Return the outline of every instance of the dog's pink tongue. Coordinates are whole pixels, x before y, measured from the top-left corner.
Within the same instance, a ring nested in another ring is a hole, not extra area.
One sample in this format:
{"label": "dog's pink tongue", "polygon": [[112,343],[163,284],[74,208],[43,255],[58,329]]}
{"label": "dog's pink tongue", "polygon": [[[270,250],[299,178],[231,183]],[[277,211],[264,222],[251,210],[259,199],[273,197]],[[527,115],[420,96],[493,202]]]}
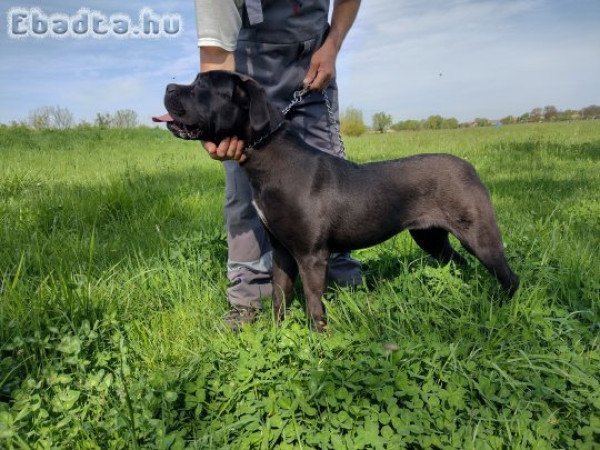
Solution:
{"label": "dog's pink tongue", "polygon": [[164,114],[164,115],[156,117],[152,117],[152,121],[155,122],[173,122],[174,120],[170,115],[169,113]]}

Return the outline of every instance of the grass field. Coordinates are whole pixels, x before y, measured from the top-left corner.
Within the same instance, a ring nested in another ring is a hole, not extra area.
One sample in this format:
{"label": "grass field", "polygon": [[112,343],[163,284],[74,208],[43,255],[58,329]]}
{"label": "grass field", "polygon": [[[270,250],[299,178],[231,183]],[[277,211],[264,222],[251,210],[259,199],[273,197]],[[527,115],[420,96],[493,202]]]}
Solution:
{"label": "grass field", "polygon": [[511,265],[521,278],[521,288],[511,303],[504,304],[496,283],[472,257],[468,269],[441,267],[415,247],[407,233],[354,255],[364,263],[366,285],[355,291],[333,288],[326,294],[330,331],[323,336],[309,331],[299,297],[288,320],[277,329],[267,306],[259,321],[236,335],[224,329],[221,319],[226,310],[225,245],[222,214],[224,179],[221,165],[209,159],[197,144],[176,140],[164,131],[155,129],[42,131],[0,128],[0,448],[296,448],[300,449],[397,448],[598,448],[600,441],[600,121],[431,132],[409,132],[345,139],[350,159],[361,162],[443,150],[470,160],[490,189]]}

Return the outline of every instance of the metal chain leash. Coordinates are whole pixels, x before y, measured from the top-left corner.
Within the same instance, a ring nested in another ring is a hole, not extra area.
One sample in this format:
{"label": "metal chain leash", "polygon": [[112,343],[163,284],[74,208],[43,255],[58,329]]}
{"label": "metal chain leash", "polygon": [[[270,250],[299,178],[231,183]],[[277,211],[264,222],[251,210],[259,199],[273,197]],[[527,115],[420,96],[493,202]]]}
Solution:
{"label": "metal chain leash", "polygon": [[[289,104],[284,108],[281,111],[284,117],[287,115],[293,106],[302,101],[304,95],[309,92],[309,88],[304,88],[297,90],[293,93],[293,97]],[[285,120],[282,120],[274,129],[269,131],[269,133],[261,137],[247,146],[247,149],[253,149],[257,146],[264,140],[271,135],[276,131],[284,124]]]}
{"label": "metal chain leash", "polygon": [[[329,126],[328,130],[330,142],[333,144],[333,139],[332,128],[336,128],[340,146],[338,150],[335,152],[337,156],[346,158],[345,148],[341,134],[341,131],[336,120],[331,102],[325,89],[321,91],[321,93],[324,99],[327,110]],[[285,117],[295,105],[302,101],[305,95],[311,91],[307,87],[296,90],[293,94],[293,98],[287,106],[281,110],[282,113]]]}
{"label": "metal chain leash", "polygon": [[293,97],[289,104],[284,108],[281,111],[284,116],[286,116],[289,112],[293,106],[302,101],[303,97],[309,92],[309,89],[306,87],[301,89],[297,90],[293,93]]}
{"label": "metal chain leash", "polygon": [[332,106],[327,93],[325,89],[321,91],[325,102],[328,114],[329,124],[330,125],[328,129],[330,140],[333,144],[332,128],[337,128],[337,133],[340,146],[336,152],[337,156],[341,157],[345,159],[346,155],[345,148],[341,134],[341,130],[335,118]]}

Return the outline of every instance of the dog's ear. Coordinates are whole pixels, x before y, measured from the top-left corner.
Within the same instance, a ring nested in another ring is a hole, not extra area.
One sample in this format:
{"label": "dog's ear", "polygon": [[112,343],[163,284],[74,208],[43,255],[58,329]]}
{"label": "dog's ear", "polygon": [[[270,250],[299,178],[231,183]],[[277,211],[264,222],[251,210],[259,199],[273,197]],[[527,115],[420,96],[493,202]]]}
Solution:
{"label": "dog's ear", "polygon": [[271,118],[268,99],[265,90],[252,78],[243,75],[239,75],[240,87],[247,97],[249,113],[249,120],[252,131],[256,133],[261,131],[269,125]]}

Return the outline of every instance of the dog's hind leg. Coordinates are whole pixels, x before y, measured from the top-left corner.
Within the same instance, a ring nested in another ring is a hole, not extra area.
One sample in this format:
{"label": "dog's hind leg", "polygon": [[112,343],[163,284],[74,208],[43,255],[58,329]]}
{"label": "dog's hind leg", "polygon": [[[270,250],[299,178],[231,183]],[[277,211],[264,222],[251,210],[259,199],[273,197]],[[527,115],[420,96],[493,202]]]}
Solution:
{"label": "dog's hind leg", "polygon": [[448,231],[441,228],[432,227],[434,228],[422,229],[413,229],[409,230],[411,235],[420,248],[444,264],[446,264],[453,261],[459,265],[463,266],[467,264],[466,260],[452,248],[448,238]]}
{"label": "dog's hind leg", "polygon": [[317,331],[322,332],[326,324],[324,306],[322,302],[322,298],[326,284],[326,275],[329,252],[325,251],[321,251],[316,254],[297,256],[297,260],[304,290],[307,313],[313,327]]}
{"label": "dog's hind leg", "polygon": [[519,278],[510,268],[507,262],[498,228],[493,219],[482,222],[461,231],[455,235],[459,240],[465,249],[479,259],[489,272],[495,276],[510,298],[512,297],[518,288],[519,284]]}
{"label": "dog's hind leg", "polygon": [[294,259],[287,249],[270,233],[270,239],[273,252],[272,284],[273,288],[273,309],[276,322],[279,322],[285,318],[285,311],[291,302],[293,286],[298,273],[298,267]]}

